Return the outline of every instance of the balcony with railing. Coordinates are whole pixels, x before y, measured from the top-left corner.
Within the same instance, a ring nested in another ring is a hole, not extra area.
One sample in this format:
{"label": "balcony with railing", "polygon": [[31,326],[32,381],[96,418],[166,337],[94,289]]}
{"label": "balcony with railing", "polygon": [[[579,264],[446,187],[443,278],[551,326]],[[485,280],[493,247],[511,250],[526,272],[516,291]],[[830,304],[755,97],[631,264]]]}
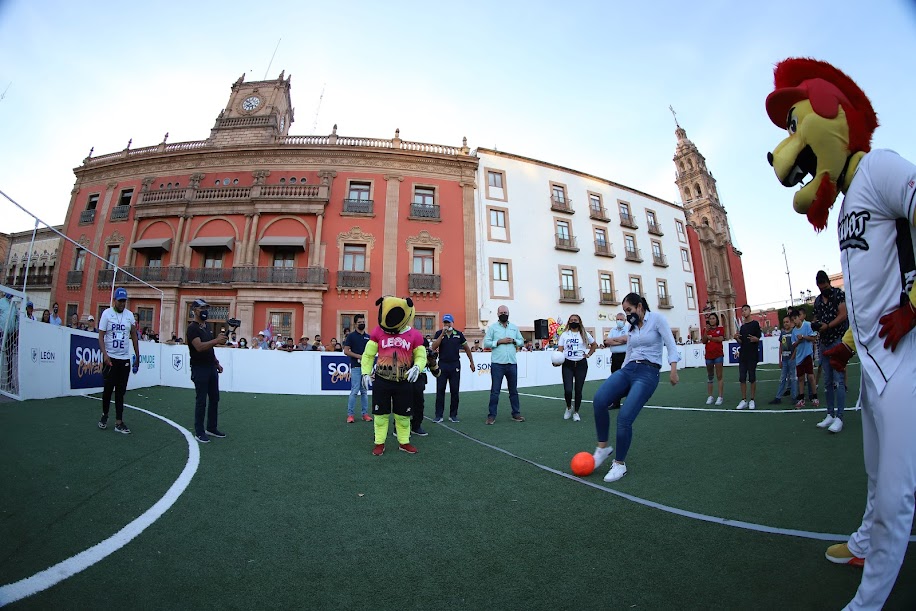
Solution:
{"label": "balcony with railing", "polygon": [[184,281],[190,284],[230,284],[233,279],[233,268],[186,268],[185,272]]}
{"label": "balcony with railing", "polygon": [[607,213],[606,209],[602,206],[590,206],[589,211],[589,215],[590,219],[595,220],[607,222],[610,220]]}
{"label": "balcony with railing", "polygon": [[616,256],[614,252],[612,244],[606,241],[596,240],[595,243],[595,254],[599,256],[611,257],[612,258]]}
{"label": "balcony with railing", "polygon": [[633,216],[625,213],[620,213],[620,224],[621,226],[633,229],[638,229],[638,226]]}
{"label": "balcony with railing", "polygon": [[411,203],[409,218],[413,219],[436,220],[440,220],[440,206],[427,204]]}
{"label": "balcony with railing", "polygon": [[348,214],[362,214],[371,215],[374,211],[374,200],[356,199],[343,199],[343,213]]}
{"label": "balcony with railing", "polygon": [[577,239],[573,236],[559,234],[555,234],[555,248],[558,250],[564,250],[578,252]]}
{"label": "balcony with railing", "polygon": [[[25,288],[29,289],[47,287],[52,286],[53,277],[49,274],[30,274],[27,279],[27,285]],[[7,277],[6,286],[18,290],[23,290],[23,286],[26,280],[25,275],[15,277]]]}
{"label": "balcony with railing", "polygon": [[80,213],[79,224],[91,224],[94,222],[96,211],[94,208],[89,210],[85,210]]}
{"label": "balcony with railing", "polygon": [[611,292],[607,293],[603,292],[599,293],[599,305],[618,305],[619,301],[617,300],[616,291],[612,290]]}
{"label": "balcony with railing", "polygon": [[97,271],[97,284],[100,289],[107,286],[111,286],[114,278],[114,274],[115,270],[112,268],[107,269],[103,269]]}
{"label": "balcony with railing", "polygon": [[658,307],[661,309],[672,309],[673,307],[670,295],[658,295]]}
{"label": "balcony with railing", "polygon": [[441,275],[435,274],[414,274],[412,273],[408,275],[408,290],[412,293],[439,293],[441,290]]}
{"label": "balcony with railing", "polygon": [[328,269],[321,267],[288,268],[282,267],[233,267],[232,283],[277,284],[286,284],[312,286],[327,286]]}
{"label": "balcony with railing", "polygon": [[559,288],[560,292],[559,301],[563,303],[582,303],[584,299],[581,292],[581,287],[570,287],[561,285]]}
{"label": "balcony with railing", "polygon": [[664,235],[662,231],[659,223],[655,222],[648,222],[647,228],[649,233],[658,236],[662,236]]}
{"label": "balcony with railing", "polygon": [[126,220],[129,216],[130,210],[130,205],[119,205],[112,208],[110,217],[110,221]]}
{"label": "balcony with railing", "polygon": [[[156,285],[165,284],[176,285],[183,282],[185,267],[169,266],[165,267],[159,266],[152,267],[142,266],[130,266],[122,268],[123,273],[118,274],[118,284],[139,284],[141,280]],[[112,271],[110,270],[100,270],[103,271]],[[133,276],[140,279],[136,280]]]}
{"label": "balcony with railing", "polygon": [[566,213],[570,214],[574,214],[574,211],[571,206],[571,200],[566,198],[559,198],[555,196],[550,197],[551,203],[551,210],[553,211]]}
{"label": "balcony with railing", "polygon": [[79,288],[82,284],[83,270],[71,270],[67,272],[66,283],[68,288]]}
{"label": "balcony with railing", "polygon": [[369,290],[370,286],[370,272],[362,271],[337,271],[337,286],[338,290],[344,289],[357,290]]}
{"label": "balcony with railing", "polygon": [[668,267],[669,265],[667,261],[667,257],[663,254],[653,253],[653,265],[660,267]]}
{"label": "balcony with railing", "polygon": [[641,256],[641,250],[637,248],[631,249],[626,247],[625,252],[625,258],[627,261],[638,262],[642,262],[643,260]]}

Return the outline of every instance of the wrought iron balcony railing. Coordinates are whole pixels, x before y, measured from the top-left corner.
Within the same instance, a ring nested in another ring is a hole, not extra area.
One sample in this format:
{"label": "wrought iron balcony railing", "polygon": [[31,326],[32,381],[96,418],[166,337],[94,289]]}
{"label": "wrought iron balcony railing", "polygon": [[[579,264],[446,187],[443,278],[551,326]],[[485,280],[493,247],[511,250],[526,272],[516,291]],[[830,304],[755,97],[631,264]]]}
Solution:
{"label": "wrought iron balcony railing", "polygon": [[186,268],[185,273],[184,281],[188,283],[213,284],[228,284],[232,282],[233,278],[233,268]]}
{"label": "wrought iron balcony railing", "polygon": [[613,250],[612,244],[606,241],[595,240],[595,254],[601,256],[612,257],[616,256]]}
{"label": "wrought iron balcony railing", "polygon": [[435,219],[440,219],[440,205],[433,205],[413,203],[411,205],[410,215],[412,218]]}
{"label": "wrought iron balcony railing", "polygon": [[110,217],[110,221],[124,220],[129,217],[130,209],[130,205],[120,205],[112,208]]}
{"label": "wrought iron balcony railing", "polygon": [[551,196],[551,210],[561,212],[572,214],[575,213],[571,206],[571,200],[567,198],[559,198],[555,196]]}
{"label": "wrought iron balcony railing", "polygon": [[659,236],[663,236],[664,235],[661,229],[660,224],[656,222],[657,223],[649,223],[647,228],[649,233]]}
{"label": "wrought iron balcony railing", "polygon": [[625,259],[629,261],[638,262],[642,262],[641,251],[640,249],[631,249],[627,248],[625,251]]}
{"label": "wrought iron balcony railing", "polygon": [[350,199],[345,199],[343,202],[343,212],[355,214],[372,214],[374,210],[374,200]]}
{"label": "wrought iron balcony railing", "polygon": [[667,257],[663,254],[659,254],[653,253],[653,265],[660,267],[668,267],[669,265],[667,261]]}
{"label": "wrought iron balcony railing", "polygon": [[291,268],[266,267],[233,267],[232,282],[237,283],[280,284],[313,285],[327,285],[328,268],[317,267]]}
{"label": "wrought iron balcony railing", "polygon": [[577,240],[575,237],[565,235],[555,234],[555,248],[561,250],[578,251]]}
{"label": "wrought iron balcony railing", "polygon": [[370,272],[362,271],[337,271],[337,287],[348,289],[364,289],[368,290],[370,287]]}
{"label": "wrought iron balcony railing", "polygon": [[408,287],[409,291],[424,292],[428,291],[433,292],[437,292],[441,291],[441,275],[435,274],[408,274]]}
{"label": "wrought iron balcony railing", "polygon": [[602,305],[618,305],[619,303],[616,296],[616,291],[612,289],[612,291],[608,293],[602,292],[599,295],[599,303]]}
{"label": "wrought iron balcony railing", "polygon": [[74,287],[79,288],[82,284],[83,270],[71,270],[67,272],[67,288]]}
{"label": "wrought iron balcony railing", "polygon": [[584,301],[581,295],[581,287],[570,287],[561,285],[559,288],[560,292],[560,301],[565,302],[580,303]]}
{"label": "wrought iron balcony railing", "polygon": [[633,229],[638,229],[638,225],[637,225],[633,216],[629,214],[621,213],[620,216],[620,222],[621,226],[627,227]]}
{"label": "wrought iron balcony railing", "polygon": [[83,210],[80,214],[79,224],[92,224],[94,221],[96,211],[94,208],[89,210]]}
{"label": "wrought iron balcony railing", "polygon": [[668,295],[658,295],[658,307],[661,308],[667,309],[674,308],[671,301],[671,297]]}
{"label": "wrought iron balcony railing", "polygon": [[589,215],[590,219],[608,222],[610,220],[604,207],[590,206],[589,211]]}

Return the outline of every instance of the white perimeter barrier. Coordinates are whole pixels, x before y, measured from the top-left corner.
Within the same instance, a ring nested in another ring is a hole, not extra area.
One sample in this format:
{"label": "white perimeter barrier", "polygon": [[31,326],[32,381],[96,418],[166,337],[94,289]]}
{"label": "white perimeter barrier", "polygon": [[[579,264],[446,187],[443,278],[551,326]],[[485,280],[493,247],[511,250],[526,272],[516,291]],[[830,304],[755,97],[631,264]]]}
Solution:
{"label": "white perimeter barrier", "polygon": [[[101,392],[101,356],[97,334],[58,327],[21,318],[19,339],[19,386],[21,399],[36,399]],[[216,355],[225,370],[220,379],[220,387],[222,391],[273,394],[315,395],[320,394],[345,395],[349,393],[349,358],[341,353],[293,352],[217,348]],[[141,360],[139,373],[130,375],[128,389],[156,386],[191,388],[188,347],[140,341]],[[518,356],[518,387],[527,387],[558,384],[562,381],[559,368],[552,367],[548,352],[519,352]],[[490,390],[490,353],[474,353],[475,371],[471,374],[466,354],[461,356],[461,390]],[[705,367],[704,345],[679,345],[679,368]],[[610,372],[610,350],[601,348],[589,360],[588,380],[606,379]],[[778,339],[763,338],[763,364],[778,364]],[[730,342],[725,345],[725,366],[737,364],[736,343]],[[436,379],[428,374],[427,393],[435,393]],[[666,358],[662,370],[669,369]]]}

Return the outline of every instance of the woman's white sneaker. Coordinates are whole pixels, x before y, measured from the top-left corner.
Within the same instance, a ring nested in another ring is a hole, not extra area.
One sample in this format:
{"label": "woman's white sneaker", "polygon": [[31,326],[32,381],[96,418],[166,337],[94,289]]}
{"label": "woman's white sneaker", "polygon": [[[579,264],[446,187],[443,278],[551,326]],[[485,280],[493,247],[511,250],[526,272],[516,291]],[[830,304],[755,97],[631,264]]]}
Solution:
{"label": "woman's white sneaker", "polygon": [[580,416],[578,412],[575,412],[573,415],[573,419],[575,422],[579,422],[581,420]]}
{"label": "woman's white sneaker", "polygon": [[715,405],[722,405],[724,401],[724,397],[720,396],[715,400]]}
{"label": "woman's white sneaker", "polygon": [[564,420],[568,420],[571,418],[573,411],[571,408],[569,408],[565,410],[564,417],[563,415]]}
{"label": "woman's white sneaker", "polygon": [[612,482],[616,481],[620,479],[627,473],[627,469],[626,465],[617,462],[613,462],[612,466],[608,473],[604,478],[604,482]]}
{"label": "woman's white sneaker", "polygon": [[746,400],[742,399],[741,401],[736,407],[737,410],[742,410],[746,409],[748,405]]}
{"label": "woman's white sneaker", "polygon": [[707,400],[706,401],[706,405],[712,405],[714,401],[714,400],[713,396],[708,396]]}
{"label": "woman's white sneaker", "polygon": [[604,447],[606,448],[597,447],[593,454],[594,464],[594,468],[597,469],[608,457],[613,451],[613,447],[611,446]]}
{"label": "woman's white sneaker", "polygon": [[826,428],[831,426],[835,420],[834,416],[827,415],[823,420],[816,425],[819,428]]}
{"label": "woman's white sneaker", "polygon": [[753,410],[757,407],[756,406],[755,399],[754,401],[753,399],[748,402],[748,409]]}
{"label": "woman's white sneaker", "polygon": [[833,422],[827,430],[832,433],[837,433],[842,431],[843,427],[843,421],[839,418],[835,418]]}

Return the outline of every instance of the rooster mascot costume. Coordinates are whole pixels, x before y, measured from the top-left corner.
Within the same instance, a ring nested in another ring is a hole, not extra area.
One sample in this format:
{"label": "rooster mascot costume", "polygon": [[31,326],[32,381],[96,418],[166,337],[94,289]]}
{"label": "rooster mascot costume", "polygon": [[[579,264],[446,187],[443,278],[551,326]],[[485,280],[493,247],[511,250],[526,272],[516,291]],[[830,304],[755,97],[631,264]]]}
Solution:
{"label": "rooster mascot costume", "polygon": [[372,455],[383,455],[389,424],[389,414],[394,413],[395,428],[400,449],[410,454],[417,454],[417,448],[410,444],[413,386],[427,363],[427,354],[422,334],[411,326],[415,312],[412,300],[386,296],[375,301],[379,308],[378,325],[372,332],[362,356],[361,365],[363,384],[367,388],[373,376],[372,398],[375,442]]}
{"label": "rooster mascot costume", "polygon": [[916,362],[916,295],[914,291],[916,229],[916,166],[890,150],[871,150],[870,141],[879,122],[869,100],[853,80],[832,65],[811,59],[790,58],[775,66],[775,86],[765,102],[770,120],[789,134],[767,157],[782,185],[792,188],[810,175],[812,179],[794,194],[794,211],[806,216],[817,232],[824,229],[838,192],[843,192],[837,227],[850,328],[842,342],[826,352],[833,367],[841,372],[855,352],[861,360],[861,403],[865,466],[868,480],[867,500],[861,526],[846,542],[827,548],[826,559],[836,563],[864,566],[861,582],[847,609],[881,609],[894,585],[910,538],[916,488]]}

